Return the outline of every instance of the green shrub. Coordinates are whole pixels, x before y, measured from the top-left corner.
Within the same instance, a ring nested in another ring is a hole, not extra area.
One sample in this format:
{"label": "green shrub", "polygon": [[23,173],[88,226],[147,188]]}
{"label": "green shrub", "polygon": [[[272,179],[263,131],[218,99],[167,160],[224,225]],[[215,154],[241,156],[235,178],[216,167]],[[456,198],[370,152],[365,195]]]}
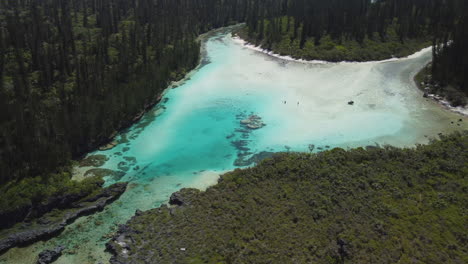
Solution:
{"label": "green shrub", "polygon": [[[413,149],[400,149],[392,147],[348,150],[336,149],[315,154],[283,153],[263,161],[258,166],[226,173],[217,185],[191,197],[190,206],[170,209],[163,207],[151,210],[133,218],[128,224],[131,232],[126,234],[131,242],[128,262],[143,263],[146,258],[159,263],[410,263],[466,263],[465,240],[468,235],[466,214],[468,202],[466,191],[468,187],[466,176],[468,172],[468,132],[443,137],[429,145],[420,145]],[[346,244],[340,249],[339,240]],[[181,192],[189,194],[189,189]]]}
{"label": "green shrub", "polygon": [[56,173],[30,178],[26,178],[19,181],[13,181],[3,185],[0,189],[0,211],[11,211],[24,206],[41,203],[46,201],[51,197],[66,194],[79,194],[88,195],[100,189],[100,188],[104,183],[103,179],[99,177],[89,177],[80,182],[72,180],[71,179],[70,167],[62,168]]}

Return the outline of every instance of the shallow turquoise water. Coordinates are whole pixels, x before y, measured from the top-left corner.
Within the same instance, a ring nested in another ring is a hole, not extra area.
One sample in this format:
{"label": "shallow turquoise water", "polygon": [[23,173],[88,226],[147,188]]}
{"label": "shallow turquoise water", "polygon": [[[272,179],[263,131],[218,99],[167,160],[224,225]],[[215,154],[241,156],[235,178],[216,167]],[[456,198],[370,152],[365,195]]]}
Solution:
{"label": "shallow turquoise water", "polygon": [[[236,168],[233,164],[239,154],[256,153],[263,151],[308,151],[309,144],[314,144],[316,148],[365,146],[379,144],[390,144],[398,146],[411,146],[417,143],[425,143],[440,132],[448,132],[466,127],[466,122],[461,126],[451,125],[451,121],[461,118],[422,98],[421,92],[416,89],[412,81],[414,74],[431,59],[431,52],[425,52],[411,58],[393,62],[377,63],[308,64],[285,61],[245,48],[237,43],[224,31],[210,38],[205,45],[207,63],[192,73],[189,79],[174,89],[168,89],[162,102],[146,114],[140,122],[127,131],[118,136],[119,145],[110,150],[91,153],[108,155],[109,161],[102,167],[126,173],[123,177],[106,177],[106,185],[119,181],[130,181],[128,191],[117,201],[100,213],[80,219],[68,227],[59,237],[24,248],[11,250],[0,258],[0,263],[33,263],[40,250],[62,244],[68,247],[67,253],[56,263],[90,263],[107,262],[109,256],[103,252],[109,234],[133,215],[136,209],[145,210],[156,207],[168,201],[170,194],[184,187],[204,188],[216,182],[219,173]],[[245,131],[238,122],[252,113],[258,114],[267,125],[256,131]],[[356,101],[353,107],[346,103],[351,100]],[[244,150],[238,143],[244,143]]]}

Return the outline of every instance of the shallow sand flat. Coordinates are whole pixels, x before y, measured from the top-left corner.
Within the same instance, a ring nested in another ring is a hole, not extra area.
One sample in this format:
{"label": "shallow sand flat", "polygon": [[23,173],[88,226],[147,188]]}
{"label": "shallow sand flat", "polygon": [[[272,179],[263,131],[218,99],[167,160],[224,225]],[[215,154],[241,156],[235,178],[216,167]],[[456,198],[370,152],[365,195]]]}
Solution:
{"label": "shallow sand flat", "polygon": [[[449,132],[467,126],[463,122],[451,124],[452,121],[465,118],[445,110],[435,103],[422,97],[422,93],[416,88],[412,80],[415,73],[431,59],[431,49],[425,49],[415,54],[403,59],[369,63],[309,63],[285,61],[269,55],[261,54],[265,58],[252,63],[256,67],[251,71],[258,76],[257,82],[275,83],[275,85],[257,85],[272,96],[271,104],[276,107],[267,107],[261,115],[269,126],[260,132],[257,144],[260,148],[276,145],[276,149],[281,149],[284,144],[296,149],[306,150],[306,144],[339,146],[345,147],[380,144],[390,144],[398,146],[410,146],[416,143],[426,143],[429,137],[436,137],[439,132]],[[234,39],[233,41],[254,55],[259,53],[245,46]],[[244,72],[246,67],[240,66],[231,67],[230,71]],[[355,101],[353,106],[348,105],[347,101]],[[281,104],[284,100],[288,104]],[[280,129],[284,133],[277,133]]]}
{"label": "shallow sand flat", "polygon": [[[430,51],[424,51],[405,59],[386,62],[364,63],[300,63],[280,59],[244,47],[232,39],[229,32],[218,33],[205,44],[208,63],[194,72],[175,89],[167,90],[158,110],[151,111],[138,123],[115,139],[121,143],[111,150],[89,153],[106,155],[109,159],[101,168],[126,172],[122,178],[106,177],[106,186],[120,180],[130,182],[127,192],[102,212],[80,219],[70,226],[59,236],[46,242],[40,242],[26,248],[10,250],[0,258],[0,263],[34,263],[34,259],[41,250],[63,244],[69,248],[56,263],[106,263],[109,256],[103,252],[108,235],[133,215],[136,209],[145,210],[165,204],[173,192],[185,187],[205,188],[216,183],[220,173],[237,168],[233,164],[238,154],[242,154],[241,145],[254,153],[262,151],[309,151],[308,144],[314,144],[316,148],[365,146],[377,144],[391,144],[399,146],[413,146],[417,143],[425,143],[440,132],[447,132],[468,127],[468,119],[443,109],[431,101],[424,99],[412,80],[415,73],[431,59]],[[246,133],[238,122],[252,113],[258,114],[266,124],[264,128]],[[347,105],[350,100],[356,101],[353,106]]]}

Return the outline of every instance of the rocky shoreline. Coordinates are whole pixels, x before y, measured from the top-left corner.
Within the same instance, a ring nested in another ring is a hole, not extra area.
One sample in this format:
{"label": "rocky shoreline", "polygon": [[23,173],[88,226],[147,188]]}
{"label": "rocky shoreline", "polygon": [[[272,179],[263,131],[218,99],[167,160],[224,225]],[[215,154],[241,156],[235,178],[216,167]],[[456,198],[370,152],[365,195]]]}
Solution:
{"label": "rocky shoreline", "polygon": [[65,250],[65,247],[60,245],[61,246],[58,246],[53,249],[48,249],[43,251],[38,255],[39,259],[38,258],[37,264],[48,264],[53,262],[59,258],[62,254],[62,251]]}
{"label": "rocky shoreline", "polygon": [[431,99],[439,105],[444,108],[450,111],[460,114],[464,116],[468,116],[468,97],[460,91],[454,88],[449,85],[444,85],[434,80],[432,76],[431,71],[432,64],[429,63],[415,75],[414,80],[417,86],[423,93],[423,97]]}
{"label": "rocky shoreline", "polygon": [[[132,263],[128,254],[132,248],[134,250],[134,241],[133,236],[138,235],[140,231],[133,229],[131,226],[132,221],[143,217],[153,211],[155,211],[161,214],[166,214],[170,216],[176,214],[184,209],[192,206],[192,202],[201,191],[197,189],[185,188],[172,194],[169,201],[169,206],[165,204],[162,205],[158,208],[143,212],[139,210],[136,210],[135,215],[125,224],[120,225],[118,231],[106,245],[106,251],[112,254],[110,261],[111,264],[125,264]],[[137,259],[142,260],[137,256],[139,251],[132,250],[132,259]],[[151,258],[143,259],[143,263],[153,263]],[[157,254],[157,249],[154,249],[154,254]],[[179,250],[184,252],[184,247]]]}
{"label": "rocky shoreline", "polygon": [[79,217],[92,214],[98,211],[102,211],[105,206],[118,199],[126,190],[127,183],[116,183],[104,189],[100,192],[71,203],[67,204],[66,208],[58,212],[53,211],[45,214],[41,217],[28,222],[19,223],[9,229],[0,231],[0,254],[11,248],[19,246],[25,246],[40,240],[49,239],[61,233],[66,226],[70,224]]}
{"label": "rocky shoreline", "polygon": [[[377,263],[395,263],[402,258],[401,244],[387,241],[390,236],[400,236],[403,241],[418,241],[422,236],[433,241],[422,248],[409,244],[405,248],[406,259],[428,262],[433,259],[441,263],[450,255],[455,262],[463,262],[463,243],[455,238],[464,230],[462,224],[450,220],[463,218],[463,189],[458,183],[462,182],[466,166],[465,157],[466,133],[454,135],[416,149],[378,148],[344,150],[339,148],[318,154],[292,153],[280,154],[254,168],[233,171],[222,176],[217,184],[203,192],[192,189],[184,189],[171,195],[169,204],[143,212],[139,211],[125,224],[121,226],[106,248],[112,255],[111,264],[149,263],[283,263],[295,259],[299,263],[322,263],[326,260],[331,260],[335,263],[358,263],[371,258]],[[427,160],[436,166],[436,172],[451,180],[441,186],[434,186],[426,181]],[[415,212],[412,194],[418,189],[431,202],[421,203],[422,210]],[[453,168],[450,173],[444,174],[446,162],[453,162]],[[453,211],[449,216],[443,208]],[[427,225],[435,227],[428,232]],[[442,207],[433,207],[442,203]],[[436,218],[436,225],[431,225]],[[387,207],[382,209],[386,201]]]}

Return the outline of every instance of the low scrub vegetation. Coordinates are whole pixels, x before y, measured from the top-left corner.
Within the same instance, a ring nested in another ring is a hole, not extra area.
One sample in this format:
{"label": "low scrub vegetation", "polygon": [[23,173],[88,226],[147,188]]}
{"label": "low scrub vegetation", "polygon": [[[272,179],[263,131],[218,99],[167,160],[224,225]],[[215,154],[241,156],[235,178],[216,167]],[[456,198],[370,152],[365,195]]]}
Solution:
{"label": "low scrub vegetation", "polygon": [[429,145],[420,145],[408,150],[391,147],[365,149],[359,148],[347,151],[339,148],[315,154],[295,153],[279,154],[262,162],[256,167],[231,172],[224,175],[216,186],[210,188],[205,192],[198,192],[188,189],[180,191],[177,197],[184,197],[182,205],[170,208],[165,206],[142,213],[133,218],[124,232],[128,241],[129,257],[125,260],[129,263],[144,263],[148,260],[160,263],[467,263],[468,257],[466,250],[468,221],[466,217],[468,198],[466,194],[468,186],[468,132],[443,137]]}

